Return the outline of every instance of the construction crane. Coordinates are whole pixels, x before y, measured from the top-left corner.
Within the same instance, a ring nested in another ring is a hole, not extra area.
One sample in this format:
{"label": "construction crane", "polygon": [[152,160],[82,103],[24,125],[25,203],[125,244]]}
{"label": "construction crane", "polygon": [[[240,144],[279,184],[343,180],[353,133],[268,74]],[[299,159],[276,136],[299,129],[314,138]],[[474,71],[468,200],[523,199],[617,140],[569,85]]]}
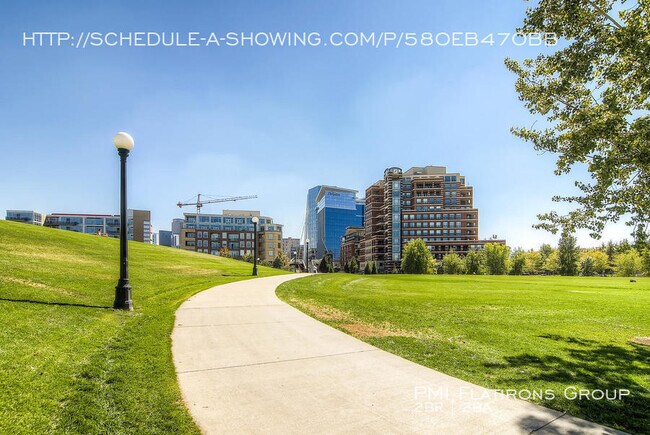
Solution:
{"label": "construction crane", "polygon": [[257,195],[240,196],[228,197],[220,197],[208,195],[203,195],[203,196],[209,198],[202,201],[202,194],[198,194],[195,202],[178,202],[177,205],[180,208],[187,206],[196,206],[196,213],[197,229],[198,227],[200,210],[204,204],[218,203],[242,200],[251,199],[257,198]]}

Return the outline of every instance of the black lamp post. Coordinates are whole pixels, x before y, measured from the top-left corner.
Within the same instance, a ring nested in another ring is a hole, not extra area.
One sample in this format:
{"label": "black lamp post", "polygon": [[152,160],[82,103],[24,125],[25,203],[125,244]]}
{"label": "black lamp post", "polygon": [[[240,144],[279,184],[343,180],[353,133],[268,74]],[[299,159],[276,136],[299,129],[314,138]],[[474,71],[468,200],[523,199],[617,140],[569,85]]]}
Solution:
{"label": "black lamp post", "polygon": [[121,173],[120,192],[120,277],[116,287],[115,298],[113,307],[116,309],[133,310],[132,297],[132,289],[129,282],[128,273],[127,212],[126,165],[126,160],[130,151],[134,145],[134,140],[128,133],[120,132],[115,135],[113,140],[120,157]]}
{"label": "black lamp post", "polygon": [[308,273],[310,272],[309,267],[309,244],[310,240],[307,238],[305,241],[306,244],[305,249],[305,253],[306,265],[305,263],[306,272]]}
{"label": "black lamp post", "polygon": [[258,273],[257,264],[258,250],[258,246],[257,240],[258,232],[257,227],[259,220],[260,219],[256,216],[252,217],[252,219],[254,227],[254,258],[252,275],[257,277]]}

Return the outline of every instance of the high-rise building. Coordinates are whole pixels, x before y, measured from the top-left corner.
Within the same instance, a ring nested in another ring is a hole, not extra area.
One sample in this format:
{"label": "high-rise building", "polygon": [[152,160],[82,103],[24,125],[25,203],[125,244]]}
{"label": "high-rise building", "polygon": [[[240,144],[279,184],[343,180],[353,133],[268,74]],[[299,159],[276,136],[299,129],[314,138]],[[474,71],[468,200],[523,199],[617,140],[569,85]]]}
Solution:
{"label": "high-rise building", "polygon": [[171,247],[181,248],[180,243],[181,231],[183,227],[185,220],[180,218],[176,218],[172,220],[171,229],[172,234],[171,239]]}
{"label": "high-rise building", "polygon": [[19,222],[42,226],[44,224],[47,214],[31,210],[6,210],[6,220],[11,221]]}
{"label": "high-rise building", "polygon": [[154,233],[151,222],[151,213],[147,210],[139,210],[127,209],[128,228],[128,239],[153,244],[153,235]]}
{"label": "high-rise building", "polygon": [[309,249],[313,254],[313,259],[321,259],[326,254],[331,254],[334,261],[339,261],[341,240],[348,226],[362,226],[364,222],[364,201],[357,198],[357,190],[322,185],[316,186],[308,191],[305,223],[306,237],[309,241]]}
{"label": "high-rise building", "polygon": [[384,171],[384,178],[376,182],[366,190],[366,216],[365,233],[360,250],[363,254],[362,262],[372,261],[377,263],[379,270],[388,271],[399,267],[404,246],[413,239],[423,240],[435,258],[440,259],[451,250],[462,256],[470,250],[482,249],[487,242],[506,243],[502,240],[479,240],[478,231],[478,211],[473,204],[473,187],[466,184],[465,177],[458,173],[448,173],[445,167],[436,166],[414,167],[406,171],[394,166]]}
{"label": "high-rise building", "polygon": [[282,239],[282,250],[287,257],[291,259],[297,255],[300,251],[300,239],[296,238],[289,237]]}
{"label": "high-rise building", "polygon": [[305,218],[305,236],[304,241],[307,242],[310,253],[315,252],[315,249],[318,243],[318,226],[317,203],[316,197],[323,186],[318,185],[308,190]]}
{"label": "high-rise building", "polygon": [[358,264],[362,256],[361,245],[364,234],[364,227],[348,227],[342,239],[341,244],[340,263],[343,265],[354,258]]}
{"label": "high-rise building", "polygon": [[197,213],[184,213],[185,217],[180,239],[181,248],[192,251],[219,255],[220,249],[227,248],[232,257],[241,257],[254,254],[254,225],[251,218],[255,216],[259,218],[258,229],[258,258],[263,261],[272,261],[282,249],[282,225],[273,222],[272,218],[265,216],[261,216],[259,211],[239,210],[224,210],[222,214],[199,214],[197,223]]}
{"label": "high-rise building", "polygon": [[180,218],[174,218],[171,225],[171,230],[172,234],[180,236],[185,220]]}
{"label": "high-rise building", "polygon": [[172,247],[173,240],[172,235],[172,231],[166,230],[159,230],[158,235],[158,239],[159,245],[163,246]]}

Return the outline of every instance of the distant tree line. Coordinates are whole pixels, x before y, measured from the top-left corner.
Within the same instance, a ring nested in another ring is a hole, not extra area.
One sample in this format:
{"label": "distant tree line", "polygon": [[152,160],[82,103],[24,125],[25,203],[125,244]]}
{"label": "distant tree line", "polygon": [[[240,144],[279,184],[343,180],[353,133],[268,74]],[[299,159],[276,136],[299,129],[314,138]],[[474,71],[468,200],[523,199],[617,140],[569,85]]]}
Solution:
{"label": "distant tree line", "polygon": [[[470,251],[463,257],[453,251],[448,252],[439,262],[435,260],[423,240],[417,239],[408,243],[404,250],[399,272],[414,274],[429,274],[434,273],[484,275],[545,275],[582,276],[604,276],[611,275],[632,277],[640,275],[650,276],[650,244],[646,238],[637,236],[631,245],[626,239],[616,243],[611,241],[596,248],[583,249],[577,246],[576,238],[572,235],[565,233],[561,237],[556,248],[544,243],[538,250],[525,251],[519,248],[513,249],[507,246],[495,243],[486,244],[483,250]],[[360,273],[358,261],[354,258],[343,265],[343,271],[350,273]],[[373,262],[366,262],[363,274],[377,273],[377,265]]]}
{"label": "distant tree line", "polygon": [[[417,271],[405,273],[431,273],[487,275],[533,275],[598,276],[612,275],[633,277],[640,275],[650,276],[650,246],[646,242],[632,245],[626,240],[616,243],[611,241],[598,248],[582,249],[577,246],[576,237],[565,233],[560,239],[556,248],[544,243],[538,250],[525,251],[519,248],[512,250],[507,246],[494,243],[486,245],[483,250],[469,252],[463,257],[452,251],[446,254],[439,263],[431,258],[432,265],[427,268],[419,267]],[[407,248],[402,264],[413,262],[407,256],[409,251]]]}

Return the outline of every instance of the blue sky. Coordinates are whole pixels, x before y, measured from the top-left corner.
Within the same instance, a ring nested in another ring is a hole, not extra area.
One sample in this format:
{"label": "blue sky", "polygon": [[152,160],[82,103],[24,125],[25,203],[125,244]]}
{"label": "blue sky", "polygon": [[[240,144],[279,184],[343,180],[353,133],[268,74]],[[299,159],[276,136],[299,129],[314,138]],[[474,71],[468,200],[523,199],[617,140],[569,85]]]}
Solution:
{"label": "blue sky", "polygon": [[[554,156],[539,154],[508,132],[512,125],[531,125],[537,120],[524,109],[514,90],[514,76],[503,66],[503,58],[534,56],[541,48],[514,45],[467,47],[193,47],[23,47],[23,32],[47,31],[84,32],[219,32],[319,32],[326,36],[333,32],[476,32],[480,34],[514,31],[521,23],[528,3],[472,0],[268,2],[238,1],[129,1],[3,2],[0,8],[3,24],[0,28],[0,124],[3,134],[0,209],[35,209],[47,212],[116,212],[118,208],[118,158],[111,141],[115,131],[129,131],[137,142],[129,161],[129,207],[151,210],[155,229],[169,229],[171,220],[183,214],[175,204],[199,193],[219,195],[258,195],[259,199],[204,207],[204,212],[218,212],[225,208],[258,209],[285,225],[285,237],[301,235],[307,189],[317,184],[329,184],[362,190],[381,177],[386,166],[444,165],[451,171],[463,173],[475,190],[475,205],[480,209],[480,237],[496,234],[511,245],[532,248],[557,237],[531,228],[537,214],[558,206],[550,201],[551,195],[574,192],[572,179],[553,176]],[[628,228],[616,224],[607,229],[603,239],[628,237]],[[583,234],[578,239],[583,246],[599,244]]]}

